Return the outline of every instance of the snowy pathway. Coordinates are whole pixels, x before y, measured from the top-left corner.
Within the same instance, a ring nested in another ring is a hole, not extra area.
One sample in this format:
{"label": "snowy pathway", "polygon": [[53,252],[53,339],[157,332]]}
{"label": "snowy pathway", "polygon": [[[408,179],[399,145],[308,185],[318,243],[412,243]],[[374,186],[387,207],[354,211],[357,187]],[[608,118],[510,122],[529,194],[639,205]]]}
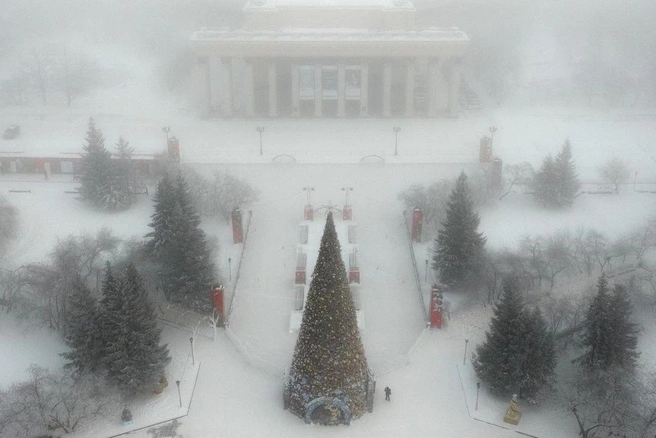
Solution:
{"label": "snowy pathway", "polygon": [[[383,373],[407,363],[406,355],[424,327],[423,312],[417,299],[401,204],[395,200],[397,193],[409,183],[433,179],[438,168],[444,178],[460,171],[462,167],[433,167],[345,165],[320,166],[272,165],[229,166],[230,171],[248,180],[260,190],[261,202],[253,207],[253,217],[230,326],[240,350],[255,363],[278,375],[282,375],[291,361],[297,333],[289,333],[289,318],[294,305],[294,273],[299,232],[299,225],[306,199],[303,187],[313,187],[312,201],[316,209],[329,204],[342,206],[344,197],[343,187],[353,187],[351,202],[358,229],[358,257],[361,273],[360,293],[367,328],[361,334],[370,365],[376,373]],[[315,256],[308,256],[308,284],[311,276]],[[317,212],[317,222],[323,221],[325,213]]]}

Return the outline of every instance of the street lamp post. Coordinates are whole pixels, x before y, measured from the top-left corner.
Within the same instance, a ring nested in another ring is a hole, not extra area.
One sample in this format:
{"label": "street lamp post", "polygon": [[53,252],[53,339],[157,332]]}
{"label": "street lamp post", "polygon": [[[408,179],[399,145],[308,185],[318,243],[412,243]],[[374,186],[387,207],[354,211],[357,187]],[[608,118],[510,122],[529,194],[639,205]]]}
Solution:
{"label": "street lamp post", "polygon": [[256,129],[259,134],[260,138],[260,156],[264,155],[263,154],[262,139],[262,133],[264,132],[265,128],[262,126],[258,126]]}
{"label": "street lamp post", "polygon": [[428,264],[428,262],[429,262],[427,258],[425,261],[425,284],[427,281]]}
{"label": "street lamp post", "polygon": [[465,347],[463,359],[463,365],[465,365],[466,361],[467,352],[467,348],[469,340],[467,337],[465,340]]}
{"label": "street lamp post", "polygon": [[231,259],[232,258],[228,257],[229,271],[229,281],[231,281]]}
{"label": "street lamp post", "polygon": [[637,177],[638,173],[637,169],[635,172],[634,181],[634,192],[636,191]]}
{"label": "street lamp post", "polygon": [[179,402],[180,408],[182,408],[182,404],[180,388],[180,380],[176,380],[177,390],[178,388]]}
{"label": "street lamp post", "polygon": [[307,205],[311,205],[311,191],[312,191],[316,190],[312,187],[304,187],[303,190],[307,192]]}
{"label": "street lamp post", "polygon": [[490,148],[492,148],[493,142],[494,133],[497,131],[497,127],[493,126],[489,127],[489,129],[491,133],[490,144]]}
{"label": "street lamp post", "polygon": [[345,205],[350,205],[349,202],[349,192],[350,192],[354,189],[351,187],[344,187],[343,186],[342,191],[345,191]]}
{"label": "street lamp post", "polygon": [[167,141],[167,146],[169,142],[169,137],[170,127],[163,127],[162,130],[165,133]]}
{"label": "street lamp post", "polygon": [[189,338],[191,347],[192,361],[192,365],[195,365],[194,345],[193,344],[193,336]]}
{"label": "street lamp post", "polygon": [[477,412],[479,399],[480,384],[481,386],[480,382],[477,382],[477,387],[476,400],[475,409]]}
{"label": "street lamp post", "polygon": [[395,126],[394,125],[393,130],[395,133],[395,151],[394,155],[397,156],[398,154],[398,134],[401,130],[401,127],[399,126]]}

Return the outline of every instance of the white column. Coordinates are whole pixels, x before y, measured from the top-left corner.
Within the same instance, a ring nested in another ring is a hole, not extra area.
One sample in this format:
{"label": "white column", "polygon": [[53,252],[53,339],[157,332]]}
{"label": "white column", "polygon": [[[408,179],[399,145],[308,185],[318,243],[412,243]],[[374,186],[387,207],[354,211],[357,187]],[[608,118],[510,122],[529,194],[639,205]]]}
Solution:
{"label": "white column", "polygon": [[323,101],[322,90],[322,69],[319,63],[315,64],[314,76],[315,84],[314,99],[315,107],[315,111],[314,115],[317,117],[322,117],[322,105]]}
{"label": "white column", "polygon": [[345,117],[345,64],[341,61],[338,65],[338,73],[337,96],[337,117]]}
{"label": "white column", "polygon": [[203,107],[203,111],[207,111],[207,113],[211,113],[212,109],[212,102],[211,95],[212,91],[209,59],[206,57],[199,57],[197,61],[197,67],[199,74],[199,82],[201,86],[197,88],[201,98],[199,102]]}
{"label": "white column", "polygon": [[439,70],[439,59],[429,59],[428,64],[428,117],[437,117],[437,85]]}
{"label": "white column", "polygon": [[255,113],[254,108],[254,83],[253,66],[253,62],[250,58],[245,61],[245,76],[244,78],[246,90],[245,89],[246,105],[246,117],[254,117]]}
{"label": "white column", "polygon": [[224,117],[231,117],[232,115],[233,104],[232,99],[232,62],[231,58],[223,57],[221,60],[222,82],[222,97],[221,101],[222,113]]}
{"label": "white column", "polygon": [[392,74],[392,65],[389,63],[385,63],[383,66],[383,117],[391,117],[391,96]]}
{"label": "white column", "polygon": [[451,63],[451,69],[448,100],[448,110],[451,116],[457,116],[459,112],[460,108],[460,101],[459,97],[460,85],[460,77],[459,60],[455,58],[452,58]]}
{"label": "white column", "polygon": [[406,84],[405,91],[406,95],[405,104],[405,113],[406,117],[412,117],[414,114],[414,103],[415,81],[415,60],[411,59],[407,65],[406,74]]}
{"label": "white column", "polygon": [[277,117],[277,109],[278,105],[277,100],[277,78],[275,61],[271,60],[268,65],[268,77],[269,99],[269,117]]}
{"label": "white column", "polygon": [[361,64],[361,74],[360,105],[360,116],[368,116],[368,85],[369,71],[367,62],[366,63]]}
{"label": "white column", "polygon": [[210,104],[213,111],[221,112],[223,104],[223,76],[221,59],[217,56],[210,56],[208,59],[208,65],[210,88]]}
{"label": "white column", "polygon": [[299,88],[299,67],[297,63],[291,63],[291,74],[292,112],[292,116],[300,116]]}

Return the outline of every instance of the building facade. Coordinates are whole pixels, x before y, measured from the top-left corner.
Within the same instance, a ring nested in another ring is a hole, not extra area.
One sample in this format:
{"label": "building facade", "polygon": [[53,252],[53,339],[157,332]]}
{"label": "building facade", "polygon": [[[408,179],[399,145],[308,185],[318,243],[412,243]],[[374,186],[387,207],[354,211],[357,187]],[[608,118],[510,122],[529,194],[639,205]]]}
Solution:
{"label": "building facade", "polygon": [[244,22],[242,29],[199,30],[192,35],[191,41],[198,58],[199,93],[203,106],[208,113],[228,118],[272,117],[454,117],[459,113],[460,66],[469,42],[467,35],[456,28],[444,29],[433,28],[419,29],[415,27],[416,10],[409,0],[252,0],[243,8]]}

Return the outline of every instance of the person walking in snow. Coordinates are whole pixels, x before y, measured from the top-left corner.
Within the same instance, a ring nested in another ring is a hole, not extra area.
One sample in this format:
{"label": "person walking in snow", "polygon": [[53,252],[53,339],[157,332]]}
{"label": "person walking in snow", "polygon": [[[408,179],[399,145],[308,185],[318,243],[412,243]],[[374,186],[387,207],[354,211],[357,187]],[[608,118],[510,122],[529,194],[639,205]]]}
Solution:
{"label": "person walking in snow", "polygon": [[391,389],[389,387],[385,387],[384,391],[385,393],[385,399],[386,401],[390,401]]}

